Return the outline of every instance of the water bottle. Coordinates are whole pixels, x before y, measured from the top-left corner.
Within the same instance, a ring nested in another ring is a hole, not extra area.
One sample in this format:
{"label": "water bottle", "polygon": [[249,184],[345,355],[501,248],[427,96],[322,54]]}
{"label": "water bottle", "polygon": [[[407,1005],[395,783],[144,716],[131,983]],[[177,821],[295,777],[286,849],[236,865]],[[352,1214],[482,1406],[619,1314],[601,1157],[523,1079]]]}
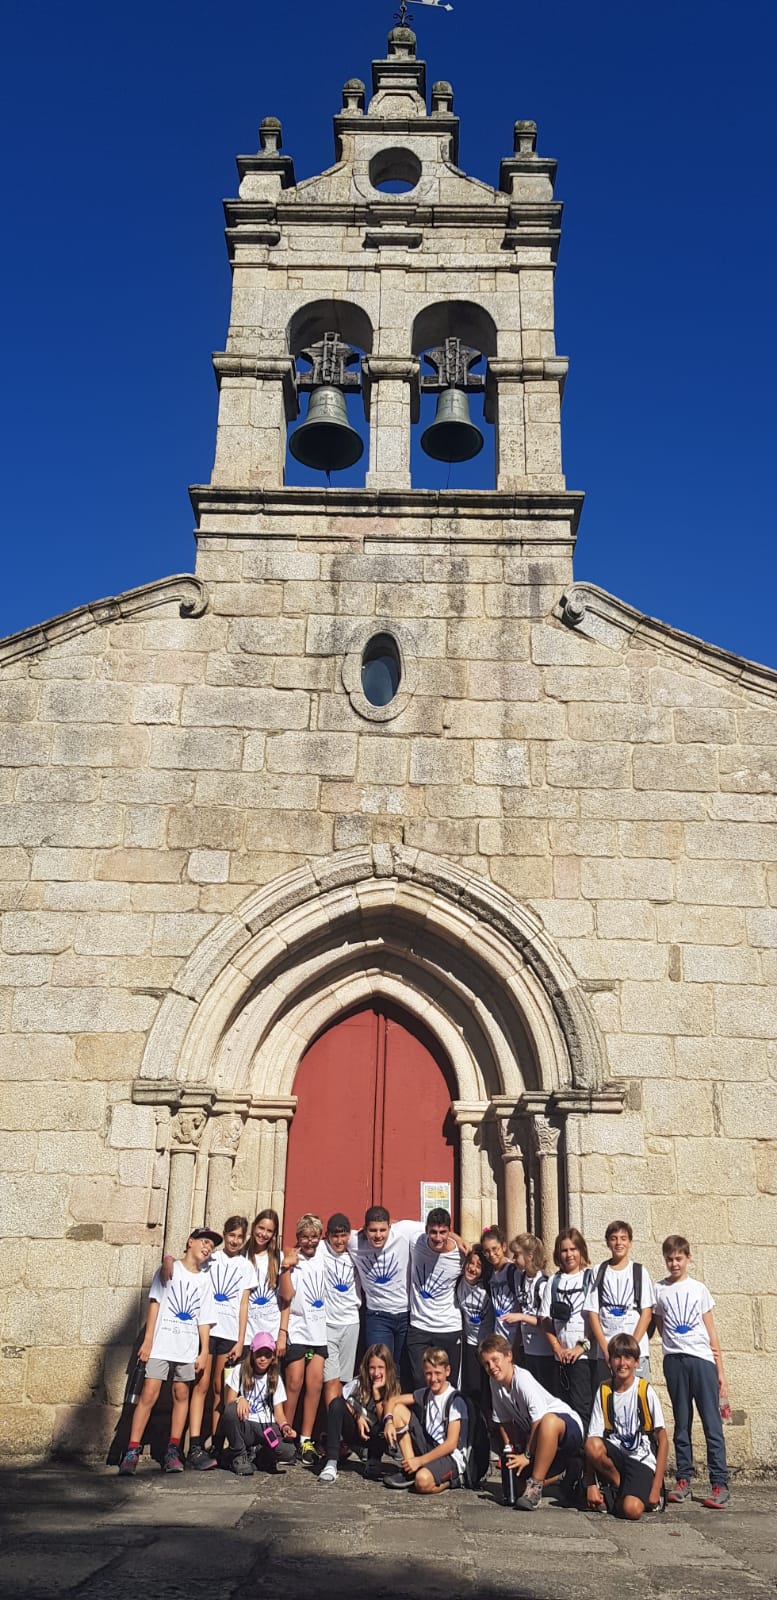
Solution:
{"label": "water bottle", "polygon": [[144,1362],[138,1360],[128,1379],[125,1394],[125,1404],[133,1406],[139,1401],[144,1385],[146,1373],[146,1367]]}
{"label": "water bottle", "polygon": [[514,1469],[506,1465],[505,1457],[501,1456],[500,1460],[501,1482],[502,1486],[503,1504],[507,1507],[515,1507],[517,1498],[516,1487],[516,1477]]}
{"label": "water bottle", "polygon": [[724,1425],[730,1425],[733,1420],[732,1408],[729,1399],[721,1399],[719,1408],[721,1420]]}

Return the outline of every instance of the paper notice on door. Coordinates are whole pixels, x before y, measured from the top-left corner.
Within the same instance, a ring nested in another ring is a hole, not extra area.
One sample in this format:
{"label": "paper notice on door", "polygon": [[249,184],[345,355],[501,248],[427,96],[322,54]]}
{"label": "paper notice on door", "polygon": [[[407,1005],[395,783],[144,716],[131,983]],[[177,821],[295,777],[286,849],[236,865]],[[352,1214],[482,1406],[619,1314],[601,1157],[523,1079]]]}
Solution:
{"label": "paper notice on door", "polygon": [[450,1182],[422,1181],[420,1185],[420,1218],[425,1222],[429,1212],[436,1208],[443,1208],[450,1213],[451,1209],[451,1187]]}

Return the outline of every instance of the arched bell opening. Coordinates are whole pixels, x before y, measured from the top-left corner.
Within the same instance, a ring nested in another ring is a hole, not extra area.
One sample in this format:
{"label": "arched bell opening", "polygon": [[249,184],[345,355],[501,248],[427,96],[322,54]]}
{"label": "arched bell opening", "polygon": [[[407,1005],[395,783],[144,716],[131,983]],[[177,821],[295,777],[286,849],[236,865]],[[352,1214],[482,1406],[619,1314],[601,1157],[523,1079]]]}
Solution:
{"label": "arched bell opening", "polygon": [[299,418],[288,431],[284,481],[288,484],[317,487],[329,483],[344,487],[363,487],[368,457],[368,426],[365,413],[362,359],[372,351],[373,328],[365,312],[354,303],[322,300],[301,307],[291,319],[287,332],[288,349],[294,360]]}
{"label": "arched bell opening", "polygon": [[411,480],[414,487],[431,488],[485,489],[495,486],[495,429],[484,413],[487,358],[496,351],[496,328],[490,316],[480,307],[469,302],[453,301],[426,307],[415,320],[412,339],[412,352],[421,358],[420,405],[411,440]]}

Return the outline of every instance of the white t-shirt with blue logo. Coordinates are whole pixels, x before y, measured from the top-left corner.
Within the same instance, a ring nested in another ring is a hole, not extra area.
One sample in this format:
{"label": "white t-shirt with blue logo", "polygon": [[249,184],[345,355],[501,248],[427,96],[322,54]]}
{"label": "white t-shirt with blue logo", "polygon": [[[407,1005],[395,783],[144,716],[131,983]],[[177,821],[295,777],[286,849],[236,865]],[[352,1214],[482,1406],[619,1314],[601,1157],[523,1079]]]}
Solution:
{"label": "white t-shirt with blue logo", "polygon": [[271,1287],[268,1278],[270,1259],[267,1252],[262,1252],[256,1255],[255,1262],[251,1264],[256,1284],[250,1289],[246,1341],[250,1343],[255,1334],[260,1331],[269,1333],[276,1341],[280,1325],[281,1312],[277,1289]]}
{"label": "white t-shirt with blue logo", "polygon": [[151,1358],[188,1364],[195,1360],[200,1349],[199,1328],[202,1324],[215,1325],[216,1314],[208,1272],[190,1272],[181,1261],[175,1260],[170,1280],[166,1284],[162,1282],[161,1269],[156,1272],[149,1291],[149,1299],[158,1302],[160,1307],[152,1339]]}
{"label": "white t-shirt with blue logo", "polygon": [[355,1264],[368,1310],[396,1315],[407,1314],[409,1299],[409,1267],[411,1246],[425,1231],[423,1223],[403,1220],[391,1225],[384,1245],[376,1250],[370,1243],[364,1230],[353,1231],[350,1236],[348,1249]]}
{"label": "white t-shirt with blue logo", "polygon": [[293,1291],[288,1327],[288,1345],[303,1345],[307,1347],[325,1347],[327,1343],[326,1287],[324,1266],[318,1248],[312,1259],[300,1255],[297,1265],[291,1269],[290,1275]]}
{"label": "white t-shirt with blue logo", "polygon": [[430,1247],[425,1232],[414,1244],[411,1255],[410,1301],[410,1325],[430,1334],[455,1333],[461,1330],[461,1312],[456,1300],[456,1286],[461,1271],[462,1255],[458,1245],[447,1251],[437,1252]]}
{"label": "white t-shirt with blue logo", "polygon": [[[613,1431],[609,1436],[614,1444],[632,1459],[643,1463],[655,1470],[656,1458],[649,1436],[642,1431],[640,1424],[638,1393],[638,1377],[628,1388],[620,1392],[612,1391],[612,1413]],[[588,1437],[604,1438],[604,1418],[600,1388],[594,1400],[588,1433]],[[657,1394],[652,1385],[648,1384],[646,1397],[649,1411],[655,1428],[665,1428],[665,1420]]]}
{"label": "white t-shirt with blue logo", "polygon": [[457,1446],[451,1453],[462,1479],[466,1469],[468,1454],[468,1415],[466,1401],[449,1383],[441,1394],[435,1395],[424,1387],[414,1391],[414,1401],[421,1413],[426,1433],[436,1446],[445,1443],[449,1421],[459,1421],[460,1427]]}
{"label": "white t-shirt with blue logo", "polygon": [[245,1290],[253,1288],[256,1283],[256,1274],[249,1260],[241,1255],[229,1256],[222,1250],[217,1250],[210,1259],[208,1274],[213,1294],[217,1318],[212,1330],[215,1337],[236,1340],[239,1332],[239,1316],[241,1299]]}
{"label": "white t-shirt with blue logo", "polygon": [[[633,1334],[642,1310],[655,1305],[655,1294],[651,1278],[643,1266],[641,1270],[642,1280],[639,1309],[635,1304],[633,1264],[629,1262],[617,1269],[608,1264],[603,1275],[601,1298],[596,1284],[596,1279],[601,1269],[594,1269],[594,1281],[584,1303],[584,1311],[597,1313],[602,1331],[607,1343],[617,1333]],[[649,1354],[649,1342],[646,1333],[639,1342],[641,1354],[645,1356]]]}
{"label": "white t-shirt with blue logo", "polygon": [[461,1312],[465,1341],[467,1345],[474,1348],[480,1345],[484,1339],[494,1331],[494,1315],[493,1306],[486,1286],[480,1282],[470,1283],[462,1277],[456,1291],[456,1300]]}
{"label": "white t-shirt with blue logo", "polygon": [[714,1301],[705,1284],[688,1276],[677,1282],[661,1281],[655,1285],[655,1314],[661,1333],[664,1356],[675,1354],[691,1355],[715,1363],[707,1327],[703,1320],[704,1315],[713,1309]]}
{"label": "white t-shirt with blue logo", "polygon": [[274,1407],[283,1404],[286,1398],[286,1391],[280,1375],[271,1398],[268,1393],[268,1375],[255,1373],[252,1384],[246,1385],[242,1382],[241,1365],[238,1364],[226,1370],[225,1379],[227,1387],[248,1401],[249,1409],[249,1420],[265,1427],[274,1421]]}
{"label": "white t-shirt with blue logo", "polygon": [[317,1257],[323,1266],[325,1287],[325,1301],[327,1328],[334,1334],[359,1322],[361,1295],[355,1267],[348,1250],[336,1253],[326,1240],[322,1240],[317,1252]]}

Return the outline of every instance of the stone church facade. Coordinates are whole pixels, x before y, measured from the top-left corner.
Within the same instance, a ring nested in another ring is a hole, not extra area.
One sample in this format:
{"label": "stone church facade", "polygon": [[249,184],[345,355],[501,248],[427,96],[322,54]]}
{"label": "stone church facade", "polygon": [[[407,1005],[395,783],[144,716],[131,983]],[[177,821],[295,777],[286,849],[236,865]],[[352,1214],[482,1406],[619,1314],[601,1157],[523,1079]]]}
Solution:
{"label": "stone church facade", "polygon": [[[411,31],[398,27],[373,71],[372,96],[350,79],[335,124],[336,165],[298,184],[274,119],[263,122],[259,154],[239,159],[240,196],[226,207],[234,285],[227,349],[214,358],[221,399],[212,482],[191,491],[197,524],[196,570],[95,604],[0,642],[0,974],[3,1284],[0,1430],[6,1454],[109,1441],[145,1292],[164,1240],[179,1252],[191,1225],[272,1204],[282,1213],[300,1062],[320,1035],[360,1008],[386,1006],[418,1030],[445,1063],[459,1227],[470,1236],[495,1219],[553,1238],[561,1221],[581,1226],[597,1255],[608,1219],[631,1219],[641,1260],[658,1276],[662,1236],[684,1231],[715,1297],[735,1412],[729,1447],[736,1463],[773,1463],[777,1441],[773,1373],[777,1341],[777,1052],[777,675],[663,625],[572,576],[581,495],[567,490],[561,467],[560,405],[567,363],[554,349],[553,281],[561,212],[553,194],[555,163],[537,154],[535,125],[519,122],[496,189],[457,168],[458,124],[448,83],[427,84]],[[411,483],[410,441],[424,386],[423,354],[458,340],[477,355],[496,464],[492,490],[432,491]],[[295,487],[285,481],[287,440],[315,374],[302,357],[334,335],[359,358],[346,367],[370,424],[365,487]],[[397,684],[384,704],[368,695],[364,668],[375,641],[389,642]]]}

